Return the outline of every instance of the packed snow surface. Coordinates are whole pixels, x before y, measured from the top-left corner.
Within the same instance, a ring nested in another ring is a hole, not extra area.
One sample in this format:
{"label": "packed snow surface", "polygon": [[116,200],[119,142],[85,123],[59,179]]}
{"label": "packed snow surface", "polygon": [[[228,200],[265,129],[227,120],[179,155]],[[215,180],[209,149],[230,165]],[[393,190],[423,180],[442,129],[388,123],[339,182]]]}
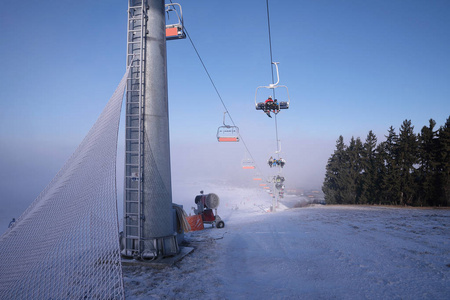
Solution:
{"label": "packed snow surface", "polygon": [[268,195],[249,195],[241,190],[222,195],[219,214],[225,222],[225,228],[217,229],[205,224],[205,230],[185,233],[186,247],[193,247],[194,251],[172,266],[159,269],[143,266],[124,266],[125,299],[439,299],[450,299],[450,209],[421,209],[366,206],[338,206],[316,205],[293,208],[306,200],[299,197],[285,197],[276,212],[270,213],[263,211],[271,204],[262,200]]}

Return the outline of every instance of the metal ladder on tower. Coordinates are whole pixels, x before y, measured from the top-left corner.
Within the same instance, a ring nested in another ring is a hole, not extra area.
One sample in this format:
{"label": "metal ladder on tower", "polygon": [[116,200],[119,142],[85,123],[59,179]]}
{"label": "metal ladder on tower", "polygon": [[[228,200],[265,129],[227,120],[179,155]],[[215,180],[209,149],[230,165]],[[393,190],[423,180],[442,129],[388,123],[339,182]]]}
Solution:
{"label": "metal ladder on tower", "polygon": [[147,7],[146,0],[129,0],[128,15],[127,42],[127,66],[131,67],[127,82],[126,99],[125,150],[125,176],[124,199],[124,230],[122,255],[130,257],[139,257],[143,249],[143,199],[142,195],[143,191],[142,181],[143,169],[144,129],[143,124],[143,120],[145,89],[145,69],[145,41],[147,14]]}

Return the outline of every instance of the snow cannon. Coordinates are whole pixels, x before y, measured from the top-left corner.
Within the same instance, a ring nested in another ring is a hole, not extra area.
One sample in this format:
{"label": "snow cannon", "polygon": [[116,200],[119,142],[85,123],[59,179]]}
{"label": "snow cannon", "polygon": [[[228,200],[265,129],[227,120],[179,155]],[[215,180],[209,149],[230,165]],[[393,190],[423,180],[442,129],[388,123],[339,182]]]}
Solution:
{"label": "snow cannon", "polygon": [[194,208],[194,214],[202,216],[203,223],[210,224],[214,227],[219,228],[223,228],[225,225],[224,221],[219,217],[217,213],[217,209],[220,203],[218,195],[213,193],[205,194],[200,190],[200,195],[195,196],[195,204],[197,204],[197,209]]}

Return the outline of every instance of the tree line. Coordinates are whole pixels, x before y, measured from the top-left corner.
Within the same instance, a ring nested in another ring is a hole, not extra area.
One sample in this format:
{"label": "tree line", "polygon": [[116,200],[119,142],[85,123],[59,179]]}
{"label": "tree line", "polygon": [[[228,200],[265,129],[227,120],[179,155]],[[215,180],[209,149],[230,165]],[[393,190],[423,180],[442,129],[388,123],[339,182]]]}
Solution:
{"label": "tree line", "polygon": [[345,145],[341,134],[336,142],[336,149],[327,162],[325,178],[322,189],[325,195],[326,204],[367,204],[429,206],[450,206],[450,116],[444,125],[436,130],[436,123],[433,119],[429,119],[429,126],[424,126],[419,134],[415,134],[410,120],[406,120],[402,123],[398,135],[392,125],[388,131],[385,141],[377,144],[377,137],[371,130],[363,143],[359,138],[352,137],[348,145]]}

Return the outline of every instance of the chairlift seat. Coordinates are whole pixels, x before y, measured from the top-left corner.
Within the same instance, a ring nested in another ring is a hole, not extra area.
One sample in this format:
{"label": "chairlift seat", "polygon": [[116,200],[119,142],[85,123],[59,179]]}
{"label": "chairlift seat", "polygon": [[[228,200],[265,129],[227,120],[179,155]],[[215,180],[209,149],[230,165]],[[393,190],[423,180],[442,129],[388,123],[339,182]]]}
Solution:
{"label": "chairlift seat", "polygon": [[186,38],[186,35],[183,29],[183,17],[181,5],[177,3],[171,3],[165,5],[166,11],[169,16],[169,12],[173,12],[175,15],[178,23],[166,24],[166,40],[169,40],[182,39]]}
{"label": "chairlift seat", "polygon": [[242,167],[244,169],[255,169],[255,165],[254,165],[253,161],[249,160],[245,160],[244,162],[243,160]]}
{"label": "chairlift seat", "polygon": [[[280,101],[282,102],[278,102],[278,108],[274,105],[270,105],[272,106],[268,107],[270,109],[268,110],[281,109],[288,109],[289,107],[289,103],[286,101]],[[265,103],[263,102],[258,102],[256,106],[256,110],[265,110]]]}
{"label": "chairlift seat", "polygon": [[239,138],[237,137],[219,137],[218,140],[220,142],[238,142],[239,140]]}
{"label": "chairlift seat", "polygon": [[263,89],[268,89],[274,91],[279,88],[282,90],[285,90],[285,95],[283,94],[282,98],[286,100],[288,101],[286,101],[278,102],[278,107],[276,106],[272,108],[268,107],[267,106],[267,110],[278,110],[276,111],[283,109],[287,109],[289,108],[290,100],[289,91],[287,87],[287,86],[278,84],[280,79],[279,76],[278,66],[279,62],[272,62],[272,64],[274,64],[276,68],[277,79],[276,83],[272,83],[267,86],[259,86],[256,88],[255,95],[255,106],[256,110],[261,110],[265,111],[265,103],[263,102],[257,102],[260,98],[258,95],[258,90]]}
{"label": "chairlift seat", "polygon": [[239,129],[237,126],[233,126],[225,125],[226,126],[221,126],[218,128],[217,135],[217,140],[220,142],[239,142]]}
{"label": "chairlift seat", "polygon": [[255,166],[248,165],[248,166],[245,165],[241,167],[244,169],[255,169]]}
{"label": "chairlift seat", "polygon": [[166,25],[166,40],[181,39],[187,38],[182,28],[179,24],[174,24],[172,25]]}
{"label": "chairlift seat", "polygon": [[258,102],[260,103],[257,103],[256,108],[256,110],[264,110],[265,105],[264,104],[266,103],[262,102]]}
{"label": "chairlift seat", "polygon": [[279,109],[288,109],[289,107],[289,103],[285,101],[281,101],[283,102],[279,102]]}

